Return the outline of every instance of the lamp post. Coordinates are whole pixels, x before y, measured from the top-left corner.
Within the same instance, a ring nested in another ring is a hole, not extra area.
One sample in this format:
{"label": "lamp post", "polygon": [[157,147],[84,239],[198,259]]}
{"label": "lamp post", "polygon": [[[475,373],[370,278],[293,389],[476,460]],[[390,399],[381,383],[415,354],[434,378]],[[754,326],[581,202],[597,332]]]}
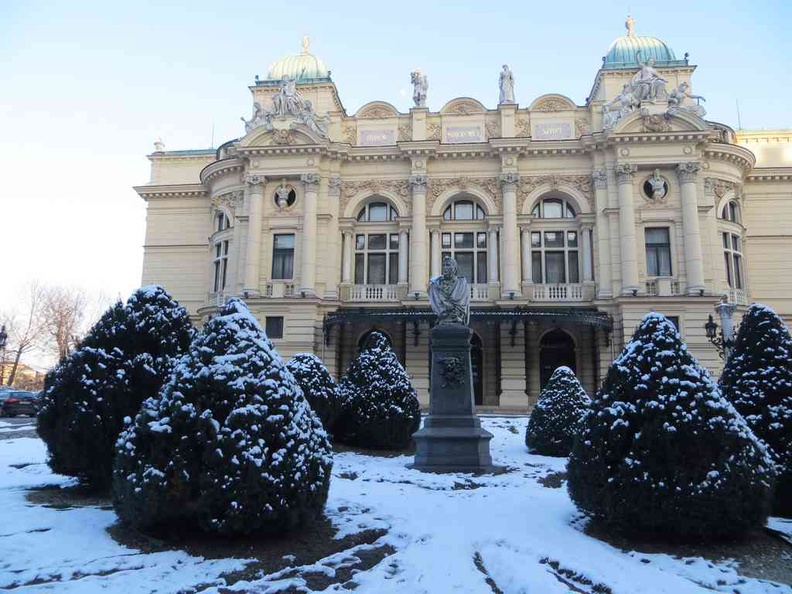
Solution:
{"label": "lamp post", "polygon": [[720,357],[726,362],[729,360],[735,339],[735,332],[733,318],[734,311],[736,310],[736,304],[728,303],[726,295],[723,295],[719,304],[714,308],[720,318],[721,323],[720,332],[718,332],[718,324],[714,321],[712,313],[708,317],[708,321],[704,325],[707,338],[716,348]]}
{"label": "lamp post", "polygon": [[4,384],[5,378],[4,378],[6,350],[7,339],[8,337],[4,324],[0,329],[0,386]]}

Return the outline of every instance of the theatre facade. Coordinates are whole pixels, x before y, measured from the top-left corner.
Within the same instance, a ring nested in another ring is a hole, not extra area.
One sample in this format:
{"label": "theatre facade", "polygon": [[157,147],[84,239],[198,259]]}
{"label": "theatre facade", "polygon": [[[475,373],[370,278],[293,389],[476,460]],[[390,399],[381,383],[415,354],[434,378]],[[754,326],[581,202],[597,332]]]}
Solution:
{"label": "theatre facade", "polygon": [[428,279],[440,273],[442,258],[452,256],[471,285],[472,357],[477,405],[487,408],[526,410],[536,401],[541,387],[557,365],[569,365],[591,393],[646,311],[657,311],[671,317],[694,354],[716,374],[721,367],[717,352],[705,336],[704,324],[722,294],[738,306],[738,316],[751,301],[762,301],[792,321],[792,288],[786,268],[792,249],[792,131],[738,132],[707,119],[702,97],[692,94],[694,67],[658,38],[637,35],[629,18],[626,35],[612,42],[583,106],[560,94],[545,94],[521,106],[514,98],[514,77],[507,65],[500,72],[500,104],[491,109],[472,97],[459,97],[434,110],[426,73],[412,72],[414,107],[403,113],[387,102],[373,101],[348,114],[327,68],[303,41],[303,52],[273,63],[266,78],[252,84],[253,115],[239,126],[244,135],[213,150],[169,150],[156,142],[150,182],[135,189],[148,204],[143,283],[163,284],[199,321],[208,319],[229,296],[243,296],[283,356],[314,351],[336,376],[342,373],[373,328],[385,333],[411,377],[423,404],[428,403],[431,313],[427,299]]}

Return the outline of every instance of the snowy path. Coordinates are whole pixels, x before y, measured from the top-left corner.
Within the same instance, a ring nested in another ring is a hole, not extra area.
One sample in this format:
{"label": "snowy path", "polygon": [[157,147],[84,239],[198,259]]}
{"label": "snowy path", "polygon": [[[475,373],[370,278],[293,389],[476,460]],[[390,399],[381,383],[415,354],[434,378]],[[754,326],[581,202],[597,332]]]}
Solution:
{"label": "snowy path", "polygon": [[[493,459],[513,470],[499,476],[429,475],[406,469],[409,457],[381,458],[349,453],[336,455],[327,513],[340,530],[339,537],[368,528],[384,528],[389,531],[379,541],[323,560],[303,570],[332,575],[335,569],[348,563],[353,553],[387,544],[397,551],[369,570],[356,573],[357,592],[411,594],[457,592],[489,594],[493,592],[550,594],[571,592],[670,593],[738,592],[745,594],[792,592],[788,586],[740,577],[729,564],[716,565],[701,559],[675,559],[666,555],[624,553],[581,532],[579,516],[563,488],[544,487],[538,480],[564,468],[565,460],[527,455],[523,442],[526,419],[485,418],[484,426],[495,434],[492,446]],[[16,591],[23,592],[178,592],[199,584],[217,584],[204,592],[276,592],[288,586],[301,587],[306,583],[291,570],[224,588],[221,574],[243,568],[244,560],[207,561],[181,552],[143,554],[115,543],[105,530],[116,520],[113,511],[93,508],[58,510],[28,504],[23,489],[44,484],[65,484],[69,481],[51,474],[43,463],[45,450],[38,439],[0,441],[0,506],[4,518],[0,532],[0,589],[28,583]],[[327,591],[346,591],[336,585]]]}

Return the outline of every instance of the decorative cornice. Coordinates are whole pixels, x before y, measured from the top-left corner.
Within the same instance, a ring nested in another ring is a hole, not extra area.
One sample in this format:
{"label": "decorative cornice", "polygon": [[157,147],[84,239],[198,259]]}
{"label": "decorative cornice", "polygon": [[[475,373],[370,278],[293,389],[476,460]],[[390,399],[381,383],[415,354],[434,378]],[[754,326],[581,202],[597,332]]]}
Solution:
{"label": "decorative cornice", "polygon": [[266,183],[266,178],[264,175],[247,173],[242,175],[241,181],[246,184],[250,187],[259,187]]}
{"label": "decorative cornice", "polygon": [[184,185],[137,186],[133,188],[145,201],[151,198],[188,197],[202,197],[207,195],[207,188],[200,184],[186,184]]}
{"label": "decorative cornice", "polygon": [[630,163],[620,163],[616,165],[615,170],[616,175],[618,184],[633,184],[633,175],[637,169],[637,165]]}
{"label": "decorative cornice", "polygon": [[300,175],[300,179],[304,185],[306,190],[316,190],[321,180],[321,176],[316,173],[304,173]]}
{"label": "decorative cornice", "polygon": [[207,184],[212,180],[225,175],[239,173],[245,169],[241,160],[234,158],[236,159],[227,159],[215,161],[209,164],[200,172],[199,177],[202,183]]}
{"label": "decorative cornice", "polygon": [[598,169],[593,172],[591,176],[592,182],[595,189],[607,189],[607,171],[604,169]]}
{"label": "decorative cornice", "polygon": [[699,162],[684,162],[679,164],[676,170],[680,183],[684,183],[695,182],[700,166]]}
{"label": "decorative cornice", "polygon": [[217,209],[221,207],[227,208],[232,214],[236,214],[236,209],[242,202],[244,194],[241,190],[235,190],[233,191],[224,193],[212,198],[212,206]]}
{"label": "decorative cornice", "polygon": [[[339,205],[339,212],[343,214],[350,199],[364,190],[370,194],[377,194],[383,191],[390,191],[399,196],[400,198],[405,199],[409,196],[409,184],[408,180],[393,180],[371,179],[372,180],[352,181],[342,181],[341,185]],[[403,217],[407,213],[401,213]]]}
{"label": "decorative cornice", "polygon": [[792,180],[792,168],[786,167],[781,168],[758,168],[753,170],[747,177],[748,180],[752,182],[767,182],[790,181]]}

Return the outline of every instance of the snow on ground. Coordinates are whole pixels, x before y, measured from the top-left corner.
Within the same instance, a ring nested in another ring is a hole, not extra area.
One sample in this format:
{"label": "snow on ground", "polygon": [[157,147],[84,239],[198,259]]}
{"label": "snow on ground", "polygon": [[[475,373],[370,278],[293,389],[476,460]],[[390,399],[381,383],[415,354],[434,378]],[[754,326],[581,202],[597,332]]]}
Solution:
{"label": "snow on ground", "polygon": [[[525,418],[486,418],[483,426],[493,433],[492,452],[495,462],[511,470],[494,476],[424,474],[407,468],[410,457],[377,457],[346,453],[336,455],[327,514],[339,530],[338,537],[373,528],[388,530],[374,545],[361,545],[305,567],[301,571],[331,575],[361,551],[390,544],[396,552],[369,570],[355,574],[356,592],[412,594],[458,592],[491,594],[490,579],[503,593],[611,592],[615,594],[733,592],[756,594],[792,592],[788,586],[741,577],[734,562],[712,563],[701,558],[677,559],[667,555],[622,552],[581,532],[584,522],[563,488],[544,487],[538,480],[563,470],[566,460],[529,455],[524,448]],[[246,561],[230,559],[209,561],[180,552],[144,554],[116,543],[105,530],[116,520],[112,510],[89,508],[58,510],[30,504],[25,499],[26,487],[69,483],[68,479],[51,474],[44,463],[45,451],[39,439],[10,439],[0,442],[0,508],[3,520],[0,530],[0,589],[21,585],[18,592],[109,592],[190,592],[190,585],[211,584],[204,592],[276,592],[290,586],[300,589],[306,583],[294,568],[223,588],[222,574],[242,568]],[[344,591],[338,585],[326,591]]]}

